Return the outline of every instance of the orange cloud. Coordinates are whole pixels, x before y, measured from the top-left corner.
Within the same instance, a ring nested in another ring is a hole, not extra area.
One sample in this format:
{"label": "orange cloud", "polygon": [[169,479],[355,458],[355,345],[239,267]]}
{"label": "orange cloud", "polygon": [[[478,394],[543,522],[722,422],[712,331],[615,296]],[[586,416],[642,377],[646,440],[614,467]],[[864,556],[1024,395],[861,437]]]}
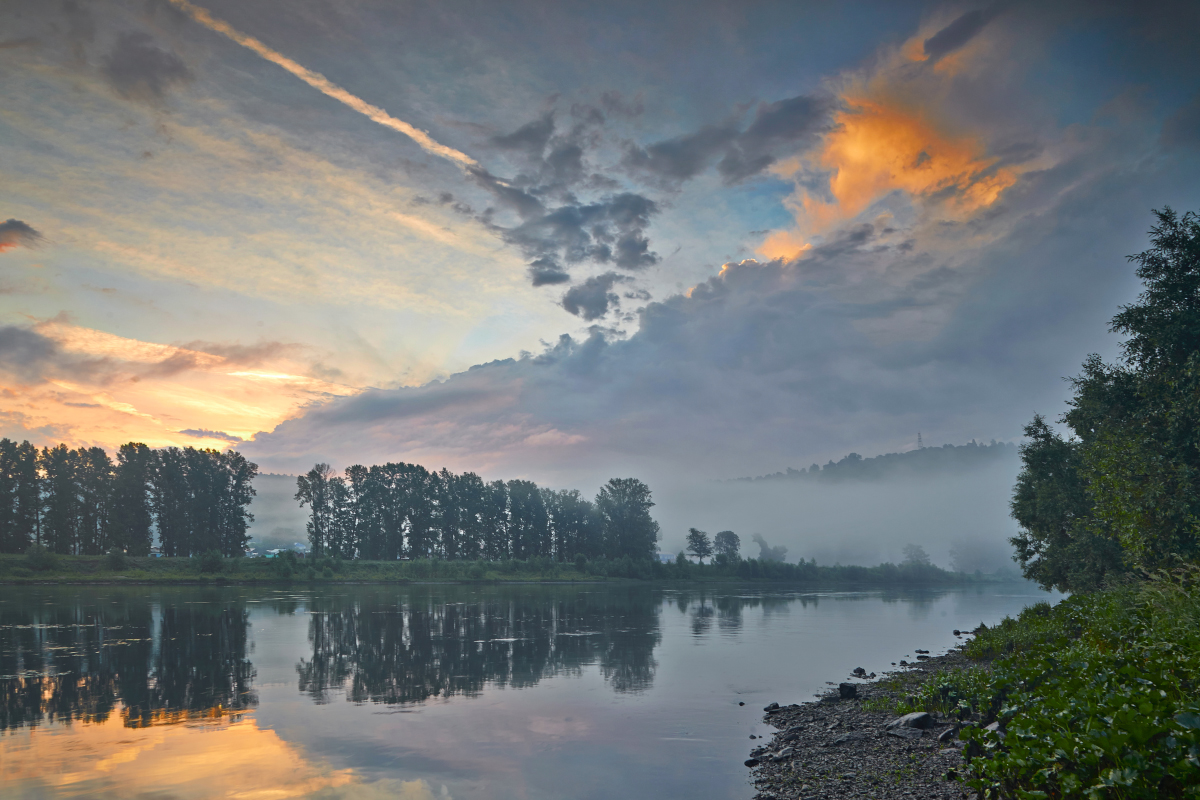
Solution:
{"label": "orange cloud", "polygon": [[[833,202],[820,201],[803,191],[795,201],[799,229],[773,232],[759,248],[769,258],[794,257],[811,246],[807,239],[859,214],[875,202],[896,191],[902,191],[922,205],[936,205],[942,214],[953,219],[964,219],[995,202],[1004,190],[1017,182],[1018,169],[997,166],[980,137],[946,132],[927,114],[918,109],[910,109],[893,100],[844,97],[845,107],[812,164],[830,173],[828,186]],[[793,171],[802,166],[796,161],[789,166]]]}
{"label": "orange cloud", "polygon": [[954,216],[966,216],[994,202],[1004,189],[1016,182],[1016,174],[1010,169],[993,169],[996,160],[987,156],[984,144],[977,137],[947,135],[924,115],[883,101],[847,97],[847,108],[838,117],[838,126],[828,137],[819,162],[832,172],[830,190],[837,202],[830,205],[806,198],[806,212],[820,224],[855,216],[876,199],[898,188],[923,199],[945,192],[946,206]]}
{"label": "orange cloud", "polygon": [[[127,441],[141,441],[155,447],[189,445],[220,448],[273,427],[318,402],[359,392],[357,388],[302,375],[304,365],[291,360],[292,349],[281,347],[278,355],[263,355],[270,363],[250,370],[236,359],[184,347],[141,341],[54,320],[36,324],[32,330],[54,343],[64,355],[93,358],[97,368],[74,375],[69,368],[48,366],[38,381],[0,374],[0,421],[26,429],[47,428],[54,431],[55,442],[64,441],[72,446],[97,445],[114,448]],[[29,434],[8,428],[2,434],[19,438]]]}

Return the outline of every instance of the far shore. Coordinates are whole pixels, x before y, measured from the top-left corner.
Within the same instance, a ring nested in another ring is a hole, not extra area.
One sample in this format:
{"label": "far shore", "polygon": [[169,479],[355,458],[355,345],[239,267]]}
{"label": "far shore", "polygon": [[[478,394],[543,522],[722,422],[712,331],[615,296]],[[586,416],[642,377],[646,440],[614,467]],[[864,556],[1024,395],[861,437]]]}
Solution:
{"label": "far shore", "polygon": [[526,584],[545,585],[600,584],[661,585],[665,586],[755,584],[845,589],[945,589],[1018,582],[1022,579],[1012,574],[987,575],[954,573],[927,566],[917,571],[887,565],[876,567],[809,567],[803,577],[793,574],[745,575],[744,563],[735,565],[662,564],[658,565],[631,564],[623,560],[567,563],[536,559],[488,562],[439,560],[395,561],[342,561],[329,559],[225,558],[167,558],[112,556],[43,556],[40,560],[12,554],[0,556],[0,586],[37,585],[327,586],[456,584],[469,585]]}

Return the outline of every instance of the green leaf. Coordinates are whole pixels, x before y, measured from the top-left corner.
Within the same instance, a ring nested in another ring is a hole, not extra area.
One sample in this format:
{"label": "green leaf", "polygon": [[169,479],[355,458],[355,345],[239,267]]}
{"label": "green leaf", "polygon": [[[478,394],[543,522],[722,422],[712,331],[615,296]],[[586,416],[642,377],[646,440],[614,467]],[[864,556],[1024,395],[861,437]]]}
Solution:
{"label": "green leaf", "polygon": [[1174,718],[1177,723],[1183,727],[1189,729],[1200,729],[1200,714],[1192,712],[1184,712],[1176,715]]}

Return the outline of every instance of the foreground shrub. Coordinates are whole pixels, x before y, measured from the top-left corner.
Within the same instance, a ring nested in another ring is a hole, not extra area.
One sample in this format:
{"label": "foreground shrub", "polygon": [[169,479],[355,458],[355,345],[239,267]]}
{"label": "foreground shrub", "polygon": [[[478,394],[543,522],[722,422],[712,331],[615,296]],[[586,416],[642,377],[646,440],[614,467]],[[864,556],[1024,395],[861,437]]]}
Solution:
{"label": "foreground shrub", "polygon": [[118,571],[124,569],[127,565],[127,560],[125,555],[121,550],[113,548],[105,557],[105,562],[106,568],[112,571]]}
{"label": "foreground shrub", "polygon": [[57,558],[46,547],[36,544],[28,548],[25,555],[26,564],[29,569],[37,571],[46,571],[54,569],[57,565]]}
{"label": "foreground shrub", "polygon": [[[969,783],[986,798],[1119,798],[1200,797],[1200,591],[1195,587],[1200,571],[1193,568],[1169,576],[1162,573],[1146,585],[1071,597],[1052,609],[1042,603],[990,630],[982,630],[964,650],[976,659],[1000,655],[991,665],[940,675],[925,684],[912,706],[976,719],[978,723],[962,731],[972,757]],[[999,723],[999,732],[984,728],[993,721]]]}

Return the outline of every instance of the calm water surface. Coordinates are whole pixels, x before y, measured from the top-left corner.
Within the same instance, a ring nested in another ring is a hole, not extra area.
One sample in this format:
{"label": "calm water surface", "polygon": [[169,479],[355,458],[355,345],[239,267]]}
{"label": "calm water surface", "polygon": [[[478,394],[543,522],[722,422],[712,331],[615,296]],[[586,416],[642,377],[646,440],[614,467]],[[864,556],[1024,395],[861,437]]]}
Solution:
{"label": "calm water surface", "polygon": [[483,587],[447,586],[335,588],[318,590],[94,588],[0,588],[0,797],[291,798],[748,798],[754,795],[741,762],[752,746],[748,735],[770,733],[760,721],[764,704],[803,701],[858,666],[880,673],[918,648],[940,652],[954,644],[952,629],[993,622],[1049,595],[1018,585],[933,593],[815,591],[735,587],[694,591],[588,585]]}

